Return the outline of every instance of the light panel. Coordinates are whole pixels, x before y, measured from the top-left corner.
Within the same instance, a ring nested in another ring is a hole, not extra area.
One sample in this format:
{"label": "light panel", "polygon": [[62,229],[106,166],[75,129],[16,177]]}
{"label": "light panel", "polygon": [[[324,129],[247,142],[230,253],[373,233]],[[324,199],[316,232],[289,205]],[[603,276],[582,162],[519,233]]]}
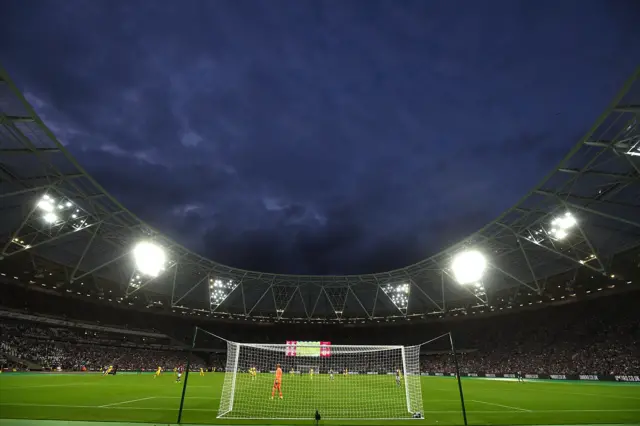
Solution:
{"label": "light panel", "polygon": [[215,278],[209,278],[209,292],[210,306],[212,309],[220,305],[238,285],[238,283],[232,280],[226,280]]}
{"label": "light panel", "polygon": [[400,310],[405,313],[408,307],[409,298],[410,290],[410,284],[406,283],[402,283],[398,284],[388,284],[381,288],[383,291],[398,308]]}
{"label": "light panel", "polygon": [[455,280],[462,285],[466,285],[480,282],[484,274],[487,263],[486,259],[483,254],[475,250],[460,252],[455,256],[451,265]]}
{"label": "light panel", "polygon": [[133,288],[138,289],[142,286],[143,282],[143,280],[140,274],[134,273],[131,278],[129,284],[129,286]]}
{"label": "light panel", "polygon": [[45,194],[36,202],[36,212],[41,221],[50,226],[63,226],[68,225],[75,230],[78,230],[88,226],[87,219],[88,214],[68,198],[60,196],[56,196],[49,194]]}
{"label": "light panel", "polygon": [[137,271],[139,271],[141,275],[146,275],[150,277],[156,277],[165,270],[166,258],[166,254],[163,248],[153,242],[143,241],[137,244],[134,249],[133,252],[134,259]]}
{"label": "light panel", "polygon": [[564,215],[554,218],[551,223],[551,227],[549,231],[551,237],[557,240],[562,240],[569,235],[569,230],[574,227],[577,223],[576,219],[570,212],[566,212]]}

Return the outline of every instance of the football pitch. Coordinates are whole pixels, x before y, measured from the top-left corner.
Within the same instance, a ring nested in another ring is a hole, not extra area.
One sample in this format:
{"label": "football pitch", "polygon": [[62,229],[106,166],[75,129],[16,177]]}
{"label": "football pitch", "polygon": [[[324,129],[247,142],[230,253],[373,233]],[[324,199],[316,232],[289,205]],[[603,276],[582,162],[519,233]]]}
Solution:
{"label": "football pitch", "polygon": [[[121,374],[106,377],[96,374],[42,374],[19,373],[0,375],[0,419],[88,420],[129,422],[176,423],[183,385],[175,383],[172,373],[167,373],[155,380],[151,374]],[[389,417],[409,415],[399,408],[405,396],[404,389],[396,387],[393,376],[388,377],[389,387],[379,381],[374,383],[366,376],[339,376],[331,383],[326,375],[314,377],[315,384],[311,387],[308,376],[285,377],[283,384],[284,399],[271,399],[272,375],[262,374],[253,382],[247,374],[238,375],[233,409],[240,413],[254,413],[256,417],[298,417],[300,420],[281,420],[216,418],[224,379],[224,373],[207,373],[204,377],[191,372],[186,392],[182,422],[192,424],[311,424],[315,405],[325,417],[338,416],[340,412],[330,412],[340,406],[345,412],[358,413],[361,417],[389,412]],[[547,381],[530,381],[523,383],[507,380],[492,380],[465,378],[463,384],[468,421],[472,425],[551,424],[640,423],[640,385],[627,383]],[[415,424],[459,425],[463,423],[456,380],[448,377],[421,377],[425,419],[381,420],[321,420],[322,424],[332,425]]]}

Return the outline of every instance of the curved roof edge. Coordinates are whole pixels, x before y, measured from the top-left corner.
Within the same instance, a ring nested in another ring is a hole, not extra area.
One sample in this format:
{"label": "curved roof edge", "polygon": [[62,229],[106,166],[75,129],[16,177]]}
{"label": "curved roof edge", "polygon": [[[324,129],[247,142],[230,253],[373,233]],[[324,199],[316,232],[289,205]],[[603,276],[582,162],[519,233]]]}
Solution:
{"label": "curved roof edge", "polygon": [[274,273],[249,270],[225,265],[203,256],[179,244],[167,237],[160,231],[152,227],[124,206],[85,170],[59,140],[39,116],[9,76],[5,69],[0,66],[0,78],[6,82],[15,96],[19,98],[28,114],[42,129],[69,161],[90,180],[92,184],[104,194],[116,206],[142,225],[156,237],[160,237],[165,241],[171,241],[171,246],[210,264],[211,269],[221,268],[242,275],[259,275],[263,277],[287,277],[296,278],[300,277],[338,280],[350,277],[383,277],[391,275],[404,274],[406,271],[433,264],[435,260],[456,250],[507,216],[521,205],[537,190],[542,190],[544,186],[580,149],[590,137],[606,119],[611,112],[615,110],[629,90],[640,76],[640,68],[628,79],[623,87],[613,99],[605,110],[597,119],[592,126],[567,154],[532,190],[490,223],[462,239],[458,242],[416,263],[388,271],[360,274],[338,275],[306,275]]}

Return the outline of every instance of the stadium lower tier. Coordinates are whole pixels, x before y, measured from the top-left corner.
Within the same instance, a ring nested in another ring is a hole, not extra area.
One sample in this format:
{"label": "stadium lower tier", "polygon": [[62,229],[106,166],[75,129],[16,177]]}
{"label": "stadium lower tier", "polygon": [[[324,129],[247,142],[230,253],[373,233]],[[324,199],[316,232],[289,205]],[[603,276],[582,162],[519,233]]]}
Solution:
{"label": "stadium lower tier", "polygon": [[[275,424],[300,423],[300,420],[282,420],[296,418],[311,421],[317,408],[326,424],[374,424],[384,418],[394,418],[392,424],[402,425],[416,422],[406,410],[404,388],[397,385],[393,376],[335,376],[332,381],[329,374],[285,376],[282,384],[283,398],[271,398],[273,374],[259,373],[254,380],[248,373],[238,373],[233,408],[242,420],[224,417],[217,419],[225,373],[190,373],[186,388],[182,422],[194,424],[208,424],[212,423]],[[153,374],[122,373],[112,376],[88,373],[53,374],[34,373],[8,374],[0,374],[0,388],[3,396],[0,402],[0,418],[121,421],[171,423],[176,422],[181,399],[182,385],[173,374],[165,373],[155,379]],[[640,385],[627,383],[526,381],[468,378],[462,380],[469,424],[534,424],[635,423],[640,422]],[[424,410],[422,424],[447,425],[462,424],[461,403],[455,378],[439,377],[421,377]]]}

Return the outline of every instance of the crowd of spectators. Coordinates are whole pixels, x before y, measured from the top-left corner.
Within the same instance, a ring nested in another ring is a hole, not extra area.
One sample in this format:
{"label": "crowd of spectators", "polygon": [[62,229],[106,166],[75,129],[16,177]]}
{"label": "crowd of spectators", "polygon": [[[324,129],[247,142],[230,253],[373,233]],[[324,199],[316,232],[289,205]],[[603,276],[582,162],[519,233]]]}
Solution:
{"label": "crowd of spectators", "polygon": [[[119,340],[111,334],[106,340],[100,340],[93,331],[60,327],[51,327],[45,324],[23,323],[7,320],[0,322],[0,353],[4,362],[3,368],[10,368],[8,358],[19,359],[45,369],[80,370],[84,368],[90,371],[100,370],[109,365],[115,365],[121,370],[154,370],[160,367],[171,370],[177,366],[186,364],[187,353],[178,348],[172,351],[160,351],[137,346],[118,344],[127,340],[123,337]],[[192,362],[193,368],[206,368],[207,363],[199,357],[193,357]]]}
{"label": "crowd of spectators", "polygon": [[[478,318],[468,315],[451,320],[417,324],[412,322],[375,324],[361,327],[293,324],[264,325],[217,323],[215,329],[224,337],[242,342],[269,343],[283,343],[288,340],[330,341],[334,344],[415,344],[451,330],[458,346],[460,371],[482,373],[567,374],[640,375],[640,317],[637,313],[640,294],[634,292],[580,302]],[[0,362],[11,363],[10,357],[20,358],[48,368],[78,369],[84,366],[90,370],[116,364],[121,369],[140,369],[171,368],[186,362],[185,346],[178,342],[192,339],[194,322],[173,319],[163,332],[176,339],[147,339],[127,333],[108,333],[89,328],[72,327],[12,320],[0,320]],[[448,336],[421,347],[421,370],[432,372],[454,372]],[[195,361],[195,367],[223,369],[226,363],[225,342],[205,332],[198,334],[196,346],[200,351]]]}
{"label": "crowd of spectators", "polygon": [[[460,326],[456,333],[470,351],[463,351],[459,357],[460,371],[465,372],[543,374],[640,375],[640,316],[637,309],[638,295],[628,294],[617,297],[609,297],[586,302],[496,317],[492,319],[473,322],[467,331]],[[423,371],[454,372],[453,357],[443,354],[434,354],[423,358],[421,365]]]}

